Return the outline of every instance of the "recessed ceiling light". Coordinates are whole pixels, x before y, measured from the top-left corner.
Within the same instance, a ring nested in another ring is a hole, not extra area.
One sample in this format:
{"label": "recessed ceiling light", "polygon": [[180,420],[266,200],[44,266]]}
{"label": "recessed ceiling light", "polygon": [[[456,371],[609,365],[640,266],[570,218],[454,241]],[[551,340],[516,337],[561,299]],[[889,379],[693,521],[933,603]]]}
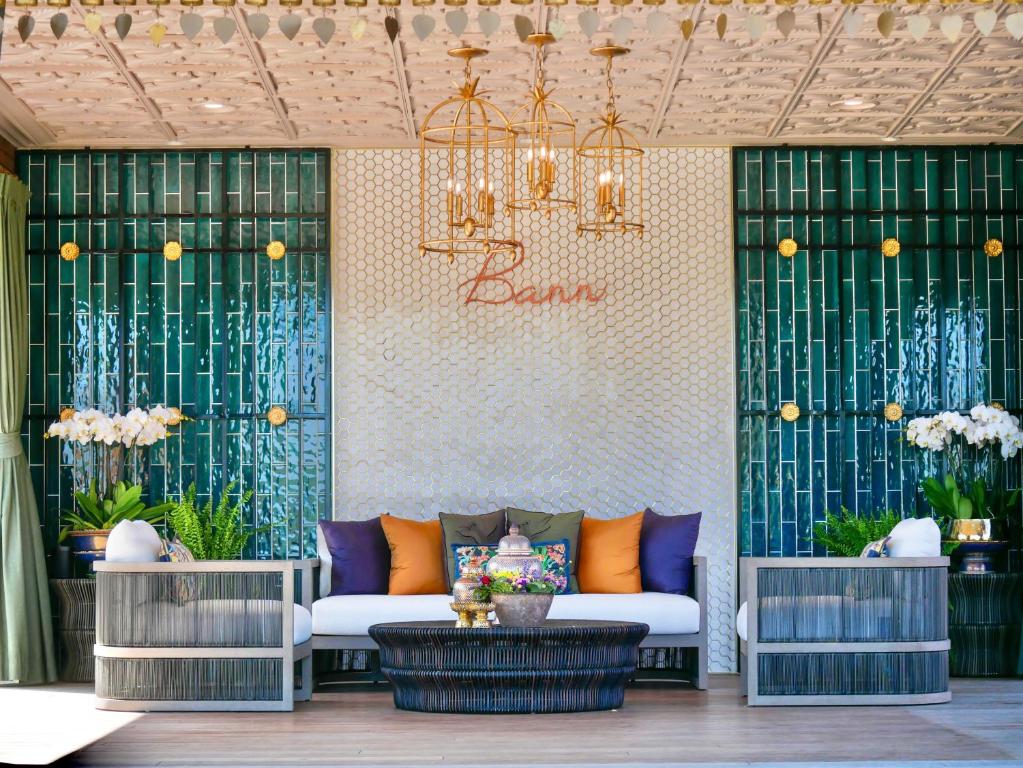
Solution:
{"label": "recessed ceiling light", "polygon": [[168,140],[167,143],[168,146],[182,146],[184,142],[180,140],[176,139],[172,139],[174,140]]}
{"label": "recessed ceiling light", "polygon": [[868,101],[860,97],[849,97],[830,102],[830,106],[852,111],[867,110],[871,109],[876,106],[876,102]]}
{"label": "recessed ceiling light", "polygon": [[881,141],[891,143],[896,142],[898,141],[898,137],[894,136],[886,136],[882,137]]}
{"label": "recessed ceiling light", "polygon": [[218,110],[223,108],[225,106],[221,102],[209,101],[205,102],[203,106],[207,109],[214,110]]}

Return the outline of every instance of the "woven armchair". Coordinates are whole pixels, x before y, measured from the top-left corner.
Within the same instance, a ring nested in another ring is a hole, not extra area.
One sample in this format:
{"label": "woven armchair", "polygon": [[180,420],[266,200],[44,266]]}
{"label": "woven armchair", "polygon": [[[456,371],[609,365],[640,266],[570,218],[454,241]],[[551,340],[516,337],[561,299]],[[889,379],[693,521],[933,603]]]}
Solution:
{"label": "woven armchair", "polygon": [[925,558],[742,558],[740,572],[740,593],[747,606],[747,639],[740,644],[742,684],[749,705],[864,704],[919,704],[949,702],[948,557]]}
{"label": "woven armchair", "polygon": [[[311,627],[297,629],[302,642],[296,643],[296,616],[308,615],[294,608],[297,599],[307,612],[312,600],[312,572],[316,560],[294,561],[209,561],[178,563],[96,563],[96,692],[98,708],[128,711],[218,710],[225,711],[291,711],[294,701],[310,698],[312,683]],[[300,664],[299,685],[296,689],[295,663]]]}

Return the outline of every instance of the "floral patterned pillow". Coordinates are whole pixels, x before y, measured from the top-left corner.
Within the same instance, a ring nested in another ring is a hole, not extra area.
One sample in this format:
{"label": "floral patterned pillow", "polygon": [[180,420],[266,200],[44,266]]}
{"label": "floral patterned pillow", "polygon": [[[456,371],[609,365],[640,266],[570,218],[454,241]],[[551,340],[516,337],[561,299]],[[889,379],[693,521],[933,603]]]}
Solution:
{"label": "floral patterned pillow", "polygon": [[[542,557],[543,574],[552,576],[558,585],[557,594],[569,594],[570,590],[568,577],[571,571],[571,562],[568,539],[563,539],[558,541],[538,542],[531,544],[532,551]],[[484,568],[488,560],[497,553],[498,545],[460,544],[456,543],[451,545],[455,560],[456,578],[460,577],[463,570],[473,558],[477,558],[480,566]]]}

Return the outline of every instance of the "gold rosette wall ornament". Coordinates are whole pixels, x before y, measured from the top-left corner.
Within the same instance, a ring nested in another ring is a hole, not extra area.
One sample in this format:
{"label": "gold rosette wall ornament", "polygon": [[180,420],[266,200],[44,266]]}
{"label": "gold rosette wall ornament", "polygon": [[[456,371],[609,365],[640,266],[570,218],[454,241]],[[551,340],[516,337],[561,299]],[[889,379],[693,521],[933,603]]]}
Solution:
{"label": "gold rosette wall ornament", "polygon": [[286,247],[283,242],[276,240],[269,242],[266,248],[267,256],[272,260],[279,260],[283,258],[286,252]]}
{"label": "gold rosette wall ornament", "polygon": [[60,246],[60,255],[63,260],[68,261],[74,261],[80,254],[80,248],[75,242],[66,242]]}
{"label": "gold rosette wall ornament", "polygon": [[782,419],[788,422],[793,422],[797,420],[801,413],[799,406],[791,402],[783,405],[780,410],[780,414]]}
{"label": "gold rosette wall ornament", "polygon": [[266,417],[269,423],[273,426],[278,427],[283,425],[287,421],[288,415],[286,410],[281,406],[273,406],[267,412]]}
{"label": "gold rosette wall ornament", "polygon": [[798,250],[798,244],[793,238],[785,238],[778,242],[778,251],[780,255],[786,258],[792,258]]}
{"label": "gold rosette wall ornament", "polygon": [[181,243],[177,241],[169,241],[164,245],[163,254],[166,260],[171,261],[176,261],[181,258],[183,251]]}
{"label": "gold rosette wall ornament", "polygon": [[986,255],[992,258],[996,258],[1002,254],[1004,249],[1001,241],[995,238],[991,238],[986,241],[984,245],[984,251]]}
{"label": "gold rosette wall ornament", "polygon": [[898,256],[901,251],[901,243],[895,238],[886,238],[881,245],[881,252],[884,257],[890,258]]}
{"label": "gold rosette wall ornament", "polygon": [[900,420],[903,415],[903,409],[901,405],[897,403],[891,402],[886,405],[884,409],[884,414],[886,421],[893,422]]}

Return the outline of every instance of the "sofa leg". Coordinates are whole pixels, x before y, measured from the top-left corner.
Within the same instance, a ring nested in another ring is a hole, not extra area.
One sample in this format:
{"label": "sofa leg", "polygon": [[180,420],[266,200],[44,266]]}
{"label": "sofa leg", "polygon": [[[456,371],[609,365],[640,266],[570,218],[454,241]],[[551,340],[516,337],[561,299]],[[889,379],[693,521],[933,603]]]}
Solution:
{"label": "sofa leg", "polygon": [[301,660],[300,664],[301,682],[300,688],[295,692],[295,701],[308,701],[312,699],[313,681],[313,656],[310,652],[308,656]]}
{"label": "sofa leg", "polygon": [[702,690],[707,690],[708,686],[708,651],[706,639],[705,637],[702,643],[697,647],[696,660],[697,667],[695,671],[694,680],[697,689]]}

